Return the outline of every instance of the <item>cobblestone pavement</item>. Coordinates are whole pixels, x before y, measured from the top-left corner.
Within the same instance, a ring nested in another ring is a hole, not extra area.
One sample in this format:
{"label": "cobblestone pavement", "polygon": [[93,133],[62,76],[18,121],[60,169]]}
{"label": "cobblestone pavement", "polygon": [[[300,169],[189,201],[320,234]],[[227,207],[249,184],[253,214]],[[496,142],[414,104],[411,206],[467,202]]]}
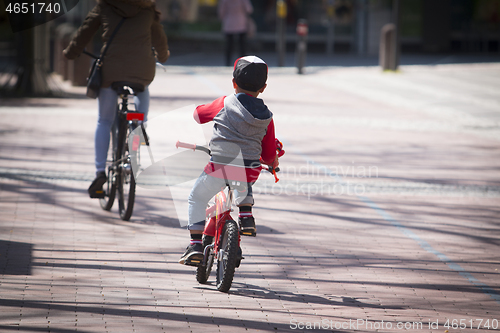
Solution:
{"label": "cobblestone pavement", "polygon": [[[286,154],[281,161],[281,181],[275,185],[270,175],[262,175],[255,188],[258,237],[242,239],[244,258],[228,294],[216,291],[213,274],[206,285],[197,284],[193,269],[176,263],[188,241],[187,232],[180,226],[169,188],[138,188],[134,214],[129,222],[120,221],[116,206],[109,213],[100,209],[98,202],[89,199],[85,191],[93,177],[93,134],[96,118],[96,101],[83,98],[83,88],[64,87],[74,98],[0,100],[0,332],[258,332],[334,331],[339,332],[486,332],[500,329],[500,75],[500,64],[465,65],[403,66],[400,73],[383,73],[373,67],[311,67],[300,77],[293,68],[270,68],[269,86],[262,96],[274,114],[278,137],[284,141]],[[191,104],[203,104],[231,91],[231,69],[222,67],[193,67],[169,66],[166,73],[159,73],[151,87],[151,119]],[[165,131],[180,125],[173,123]]]}

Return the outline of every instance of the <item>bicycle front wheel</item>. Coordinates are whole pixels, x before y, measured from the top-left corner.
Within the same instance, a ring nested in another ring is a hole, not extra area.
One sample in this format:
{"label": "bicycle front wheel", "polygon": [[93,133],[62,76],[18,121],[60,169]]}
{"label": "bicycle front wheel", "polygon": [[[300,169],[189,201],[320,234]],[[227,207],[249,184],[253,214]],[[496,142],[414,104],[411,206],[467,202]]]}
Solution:
{"label": "bicycle front wheel", "polygon": [[217,289],[222,292],[226,292],[230,289],[234,275],[236,266],[237,258],[239,236],[236,222],[232,220],[227,220],[219,241],[220,246],[217,255],[217,273],[216,271],[217,279]]}

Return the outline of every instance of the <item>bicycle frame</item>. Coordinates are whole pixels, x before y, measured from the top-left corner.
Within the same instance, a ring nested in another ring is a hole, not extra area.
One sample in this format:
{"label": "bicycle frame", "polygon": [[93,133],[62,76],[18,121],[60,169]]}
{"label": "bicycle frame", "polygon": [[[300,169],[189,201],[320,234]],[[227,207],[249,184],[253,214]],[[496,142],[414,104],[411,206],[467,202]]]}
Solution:
{"label": "bicycle frame", "polygon": [[[231,208],[233,199],[233,190],[227,185],[228,194],[225,193],[225,189],[221,190],[215,197],[215,203],[205,211],[208,222],[205,227],[203,234],[214,237],[215,242],[204,249],[204,257],[202,265],[206,266],[208,259],[210,248],[219,256],[220,254],[220,244],[219,240],[225,225],[228,220],[234,221],[230,214],[232,210]],[[240,245],[241,237],[239,234],[238,241],[238,246]],[[217,259],[221,260],[218,256]]]}

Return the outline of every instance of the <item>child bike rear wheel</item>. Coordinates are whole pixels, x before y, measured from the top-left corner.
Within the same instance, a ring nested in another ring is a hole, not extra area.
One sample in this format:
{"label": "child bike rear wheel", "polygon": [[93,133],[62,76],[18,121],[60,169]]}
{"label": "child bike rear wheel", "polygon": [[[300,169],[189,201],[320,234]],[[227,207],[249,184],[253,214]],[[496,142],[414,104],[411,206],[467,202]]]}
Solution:
{"label": "child bike rear wheel", "polygon": [[[206,265],[199,265],[197,268],[196,278],[199,283],[204,284],[206,283],[210,275],[212,268],[214,260],[214,258],[213,247],[208,249],[207,260]],[[205,237],[203,240],[203,246],[204,250],[208,245],[212,245],[207,242]]]}
{"label": "child bike rear wheel", "polygon": [[230,289],[234,275],[236,266],[239,236],[236,222],[232,220],[227,220],[222,233],[220,236],[219,245],[220,243],[219,252],[217,255],[217,271],[216,273],[217,277],[216,281],[218,290],[222,292],[226,292]]}

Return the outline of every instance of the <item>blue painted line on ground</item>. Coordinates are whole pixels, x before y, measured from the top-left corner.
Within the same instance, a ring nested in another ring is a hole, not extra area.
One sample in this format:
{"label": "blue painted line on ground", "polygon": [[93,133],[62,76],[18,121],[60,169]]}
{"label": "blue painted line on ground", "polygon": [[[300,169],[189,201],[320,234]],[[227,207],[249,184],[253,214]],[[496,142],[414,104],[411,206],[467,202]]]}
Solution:
{"label": "blue painted line on ground", "polygon": [[451,269],[458,272],[462,276],[468,280],[469,282],[478,287],[485,293],[495,300],[500,305],[500,295],[492,288],[477,279],[458,264],[454,262],[444,254],[436,250],[427,242],[396,220],[389,214],[372,201],[366,197],[358,197],[363,201],[380,215],[387,221],[400,230],[402,233],[416,242],[425,250],[430,253],[435,255]]}
{"label": "blue painted line on ground", "polygon": [[[436,250],[426,241],[421,238],[412,231],[400,223],[384,210],[377,205],[371,200],[363,196],[356,196],[361,200],[366,203],[369,207],[373,209],[387,221],[389,222],[406,236],[418,243],[421,248],[430,253],[438,257],[440,261],[444,262],[449,268],[457,272],[471,283],[482,290],[486,294],[500,304],[500,295],[491,287],[480,281],[458,264],[454,262],[444,254]],[[336,178],[340,183],[345,183],[342,177],[325,166],[312,160],[304,154],[296,152],[299,155],[309,163],[325,170],[328,170],[330,176]]]}

